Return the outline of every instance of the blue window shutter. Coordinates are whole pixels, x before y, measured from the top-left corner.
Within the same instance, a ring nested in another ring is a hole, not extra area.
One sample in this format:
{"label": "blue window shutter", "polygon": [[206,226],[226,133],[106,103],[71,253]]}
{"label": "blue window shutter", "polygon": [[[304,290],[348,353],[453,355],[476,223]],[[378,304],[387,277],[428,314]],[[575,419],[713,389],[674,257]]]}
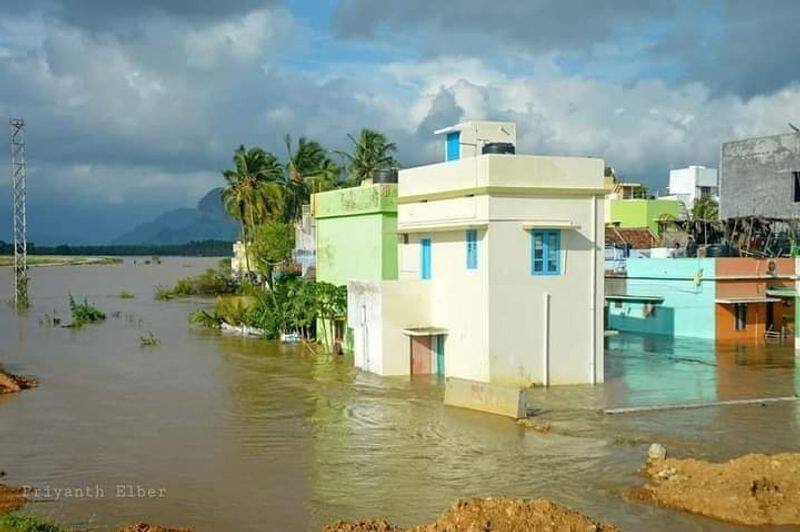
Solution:
{"label": "blue window shutter", "polygon": [[447,134],[446,139],[446,161],[451,161],[460,159],[460,132],[453,132]]}
{"label": "blue window shutter", "polygon": [[431,279],[431,242],[430,238],[425,238],[421,240],[421,279],[426,280]]}
{"label": "blue window shutter", "polygon": [[478,260],[477,253],[477,230],[471,229],[466,231],[466,265],[467,269],[477,269],[477,264]]}
{"label": "blue window shutter", "polygon": [[561,275],[561,270],[560,258],[561,252],[561,231],[531,231],[531,271],[532,275]]}

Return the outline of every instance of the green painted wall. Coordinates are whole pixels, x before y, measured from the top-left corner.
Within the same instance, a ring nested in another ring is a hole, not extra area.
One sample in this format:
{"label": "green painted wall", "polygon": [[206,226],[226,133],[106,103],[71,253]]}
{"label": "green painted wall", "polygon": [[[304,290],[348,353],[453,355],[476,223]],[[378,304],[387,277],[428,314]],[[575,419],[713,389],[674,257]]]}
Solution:
{"label": "green painted wall", "polygon": [[656,199],[652,200],[642,199],[610,199],[611,207],[610,220],[613,222],[619,222],[621,227],[628,228],[632,228],[647,227],[653,235],[658,235],[658,224],[656,220],[662,215],[666,214],[676,218],[678,214],[678,202],[674,200],[660,200]]}
{"label": "green painted wall", "polygon": [[351,279],[376,280],[390,280],[397,279],[397,185],[381,184],[337,190],[313,195],[313,209],[317,224],[316,275],[318,280],[342,285]]}

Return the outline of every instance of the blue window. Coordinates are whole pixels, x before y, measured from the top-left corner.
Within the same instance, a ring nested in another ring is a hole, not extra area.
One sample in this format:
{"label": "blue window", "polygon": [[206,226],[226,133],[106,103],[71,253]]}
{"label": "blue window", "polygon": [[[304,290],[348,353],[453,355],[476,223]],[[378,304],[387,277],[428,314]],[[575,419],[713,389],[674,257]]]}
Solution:
{"label": "blue window", "polygon": [[532,275],[561,275],[560,265],[561,237],[560,231],[533,231],[531,234],[531,271]]}
{"label": "blue window", "polygon": [[460,157],[460,132],[453,132],[447,134],[446,139],[446,161],[458,160]]}
{"label": "blue window", "polygon": [[431,279],[431,238],[423,238],[421,241],[421,279],[426,280]]}
{"label": "blue window", "polygon": [[466,231],[466,269],[477,269],[478,258],[477,255],[477,230],[471,229]]}

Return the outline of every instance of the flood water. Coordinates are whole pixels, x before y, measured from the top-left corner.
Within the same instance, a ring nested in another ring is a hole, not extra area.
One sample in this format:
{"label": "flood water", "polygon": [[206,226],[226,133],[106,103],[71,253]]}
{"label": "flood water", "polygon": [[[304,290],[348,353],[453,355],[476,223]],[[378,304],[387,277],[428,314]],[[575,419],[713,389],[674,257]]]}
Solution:
{"label": "flood water", "polygon": [[[36,376],[42,383],[38,389],[0,398],[0,470],[7,472],[4,483],[39,487],[40,498],[26,510],[67,524],[101,530],[139,520],[203,530],[315,530],[328,521],[378,515],[405,526],[432,519],[459,497],[486,496],[547,497],[616,523],[625,530],[733,530],[731,525],[624,500],[621,491],[642,481],[636,474],[650,442],[663,442],[672,455],[722,460],[750,452],[797,451],[800,443],[800,405],[796,402],[730,406],[610,416],[597,411],[603,407],[696,402],[739,398],[794,395],[800,387],[800,374],[793,348],[718,348],[705,342],[622,335],[608,339],[605,385],[565,387],[531,391],[529,403],[554,425],[549,435],[521,428],[509,419],[442,406],[443,384],[434,379],[383,378],[353,370],[348,359],[315,356],[298,348],[200,330],[187,324],[186,315],[202,301],[155,302],[152,290],[215,264],[213,259],[166,258],[161,265],[133,264],[130,258],[123,265],[37,268],[32,269],[33,309],[21,317],[0,304],[0,361],[8,370]],[[67,293],[87,297],[109,315],[107,322],[77,330],[39,326],[40,317],[55,310],[65,319]],[[118,497],[117,485],[148,488],[163,497]],[[11,270],[0,268],[0,299],[9,300]],[[93,488],[95,497],[84,496],[55,496],[55,489]],[[151,331],[162,342],[155,348],[141,348],[137,339]],[[119,299],[121,289],[135,293],[135,299]]]}

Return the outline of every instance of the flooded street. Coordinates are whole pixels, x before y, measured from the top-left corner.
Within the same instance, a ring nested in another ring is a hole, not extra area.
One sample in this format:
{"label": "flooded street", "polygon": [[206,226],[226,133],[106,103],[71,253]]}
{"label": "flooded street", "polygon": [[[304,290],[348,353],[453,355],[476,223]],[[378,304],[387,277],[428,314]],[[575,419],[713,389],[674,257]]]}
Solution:
{"label": "flooded street", "polygon": [[[0,469],[8,473],[3,482],[52,490],[26,510],[67,524],[99,529],[141,520],[205,530],[316,530],[329,521],[379,515],[404,526],[432,519],[459,497],[478,496],[545,497],[618,525],[624,530],[736,530],[730,525],[622,499],[621,491],[642,482],[637,473],[650,442],[662,442],[672,455],[722,460],[750,452],[797,451],[800,440],[800,404],[794,402],[665,411],[609,416],[598,411],[605,407],[682,403],[795,395],[800,387],[800,373],[793,348],[746,349],[703,342],[621,335],[607,339],[606,385],[565,387],[531,391],[529,403],[554,427],[548,435],[524,429],[510,419],[442,406],[443,383],[434,379],[383,378],[353,370],[349,359],[314,356],[304,350],[258,340],[225,336],[188,326],[186,315],[200,303],[186,300],[154,301],[153,289],[216,264],[214,259],[166,258],[162,264],[101,266],[33,268],[32,276],[33,309],[17,317],[8,305],[0,305],[0,361],[8,370],[38,377],[40,388],[0,399]],[[40,317],[55,310],[67,320],[67,293],[88,298],[109,315],[107,322],[77,330],[40,326]],[[102,497],[55,497],[54,489],[100,487]],[[11,270],[0,268],[0,300],[10,299]],[[151,331],[162,342],[155,348],[140,348],[138,338]],[[135,293],[135,299],[119,299],[122,289]],[[159,495],[138,497],[137,486]]]}

